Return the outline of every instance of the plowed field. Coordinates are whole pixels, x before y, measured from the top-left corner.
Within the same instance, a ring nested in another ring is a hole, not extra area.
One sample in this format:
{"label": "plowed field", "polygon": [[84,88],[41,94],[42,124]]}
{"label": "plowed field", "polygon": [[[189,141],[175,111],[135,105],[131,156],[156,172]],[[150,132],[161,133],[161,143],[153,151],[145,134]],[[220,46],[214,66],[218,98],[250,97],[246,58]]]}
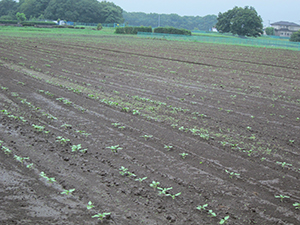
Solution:
{"label": "plowed field", "polygon": [[[145,39],[128,36],[96,36],[72,35],[49,36],[41,34],[35,37],[23,36],[19,34],[0,35],[0,203],[0,224],[117,224],[121,225],[146,224],[261,224],[300,224],[299,208],[300,204],[300,78],[299,52],[269,49]],[[87,209],[88,202],[95,206],[91,209]]]}

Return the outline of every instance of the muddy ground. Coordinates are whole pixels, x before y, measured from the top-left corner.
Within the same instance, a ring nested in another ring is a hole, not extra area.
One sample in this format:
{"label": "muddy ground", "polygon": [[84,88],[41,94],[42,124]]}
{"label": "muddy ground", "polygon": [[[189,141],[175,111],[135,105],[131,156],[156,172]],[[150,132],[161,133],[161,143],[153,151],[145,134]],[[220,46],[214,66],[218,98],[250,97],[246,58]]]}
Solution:
{"label": "muddy ground", "polygon": [[[42,34],[34,38],[9,34],[0,36],[0,138],[1,142],[0,163],[0,224],[123,224],[218,224],[224,220],[226,224],[300,224],[300,216],[295,204],[300,202],[299,180],[300,164],[300,85],[299,52],[269,49],[195,43],[189,43],[118,36],[84,36],[80,35],[52,37]],[[159,182],[158,187],[169,189],[159,195],[159,189],[149,186],[154,182]],[[91,216],[110,212],[102,221]],[[89,201],[96,207],[86,209]],[[68,195],[61,192],[76,189]],[[121,174],[121,167],[125,167],[125,174]],[[55,182],[50,182],[46,179],[55,178]],[[81,143],[81,148],[73,149]]]}

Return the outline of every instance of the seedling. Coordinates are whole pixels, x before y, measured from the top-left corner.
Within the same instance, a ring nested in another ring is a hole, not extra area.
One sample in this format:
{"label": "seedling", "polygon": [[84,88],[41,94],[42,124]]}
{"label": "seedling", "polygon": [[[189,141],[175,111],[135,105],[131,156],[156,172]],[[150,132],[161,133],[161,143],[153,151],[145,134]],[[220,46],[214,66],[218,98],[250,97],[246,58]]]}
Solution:
{"label": "seedling", "polygon": [[2,146],[2,148],[5,154],[9,155],[9,154],[13,152],[8,148],[4,146]]}
{"label": "seedling", "polygon": [[75,191],[75,189],[71,189],[69,190],[65,190],[62,192],[60,193],[62,194],[71,195],[71,193]]}
{"label": "seedling", "polygon": [[89,201],[87,207],[88,210],[93,209],[91,208],[95,207],[91,201]]}
{"label": "seedling", "polygon": [[134,109],[133,111],[133,115],[140,115],[140,112],[139,111]]}
{"label": "seedling", "polygon": [[131,177],[131,176],[135,177],[137,176],[133,173],[129,172],[126,173]]}
{"label": "seedling", "polygon": [[122,166],[118,169],[120,170],[119,173],[123,176],[127,174],[128,172],[128,168],[126,168]]}
{"label": "seedling", "polygon": [[201,211],[201,210],[205,210],[208,205],[209,204],[205,204],[202,206],[198,206],[197,209]]}
{"label": "seedling", "polygon": [[208,216],[212,217],[216,217],[216,213],[214,213],[211,209],[210,211],[209,209],[208,214],[211,214]]}
{"label": "seedling", "polygon": [[32,127],[34,127],[38,132],[42,132],[45,128],[45,126],[40,126],[33,124],[32,123]]}
{"label": "seedling", "polygon": [[61,127],[66,128],[72,128],[72,125],[68,124],[64,123],[66,124],[61,125]]}
{"label": "seedling", "polygon": [[168,151],[172,149],[174,147],[172,146],[164,145],[164,148],[168,149],[166,150]]}
{"label": "seedling", "polygon": [[82,148],[81,145],[82,144],[77,144],[79,145],[73,145],[72,148],[72,152],[74,152],[78,151],[83,152],[83,153],[87,151],[87,149],[80,149]]}
{"label": "seedling", "polygon": [[160,183],[161,182],[152,181],[152,184],[151,182],[150,187],[154,188],[155,190],[157,187]]}
{"label": "seedling", "polygon": [[173,195],[171,194],[166,194],[166,196],[171,196],[173,200],[174,199],[176,199],[174,198],[182,194],[181,193],[181,192]]}
{"label": "seedling", "polygon": [[289,143],[292,144],[296,141],[293,140],[289,140]]}
{"label": "seedling", "polygon": [[32,162],[30,165],[29,163],[26,167],[30,169],[32,169],[34,164]]}
{"label": "seedling", "polygon": [[55,178],[51,177],[53,178],[49,178],[43,171],[42,173],[41,171],[40,176],[44,178],[50,183],[56,182]]}
{"label": "seedling", "polygon": [[141,182],[147,179],[147,177],[142,177],[144,178],[138,178],[134,180],[137,181]]}
{"label": "seedling", "polygon": [[182,153],[178,154],[181,155],[184,160],[188,154],[189,153]]}
{"label": "seedling", "polygon": [[124,130],[125,128],[125,126],[122,126],[118,127],[119,129]]}
{"label": "seedling", "polygon": [[227,216],[222,219],[221,220],[219,223],[220,224],[224,224],[228,221],[229,217],[230,216]]}
{"label": "seedling", "polygon": [[159,195],[163,195],[162,194],[166,196],[168,196],[167,191],[172,190],[170,189],[174,189],[172,187],[168,188],[165,188],[157,187],[158,190],[160,190],[159,193]]}
{"label": "seedling", "polygon": [[294,203],[293,205],[295,208],[296,209],[300,209],[300,203]]}
{"label": "seedling", "polygon": [[70,139],[63,138],[62,136],[59,136],[55,138],[57,139],[56,142],[60,142],[62,145],[66,145],[69,141],[70,143]]}
{"label": "seedling", "polygon": [[102,221],[106,216],[107,216],[111,214],[112,213],[101,213],[103,214],[99,213],[91,217],[94,218],[99,218],[97,219]]}
{"label": "seedling", "polygon": [[29,160],[29,157],[22,157],[15,155],[14,154],[14,158],[15,160],[21,162],[19,163],[23,163],[24,160]]}
{"label": "seedling", "polygon": [[114,153],[117,153],[119,149],[120,150],[124,149],[118,146],[120,145],[114,145],[116,146],[105,147],[110,149],[112,149],[110,150]]}
{"label": "seedling", "polygon": [[249,130],[253,129],[249,126],[247,126],[247,129]]}
{"label": "seedling", "polygon": [[112,123],[113,126],[117,127],[122,124],[118,123]]}
{"label": "seedling", "polygon": [[123,107],[121,111],[125,112],[129,112],[129,107]]}
{"label": "seedling", "polygon": [[280,201],[283,202],[284,198],[291,198],[289,196],[279,195],[280,196],[275,196],[275,198],[280,198]]}
{"label": "seedling", "polygon": [[227,170],[224,171],[227,173],[228,173],[230,178],[232,178],[234,176],[239,176],[240,174],[233,172],[231,172]]}
{"label": "seedling", "polygon": [[146,141],[148,138],[152,138],[154,136],[152,135],[142,135],[144,136],[139,136],[145,138]]}
{"label": "seedling", "polygon": [[284,168],[286,166],[292,166],[292,164],[289,164],[285,162],[280,162],[278,161],[275,163],[279,164]]}

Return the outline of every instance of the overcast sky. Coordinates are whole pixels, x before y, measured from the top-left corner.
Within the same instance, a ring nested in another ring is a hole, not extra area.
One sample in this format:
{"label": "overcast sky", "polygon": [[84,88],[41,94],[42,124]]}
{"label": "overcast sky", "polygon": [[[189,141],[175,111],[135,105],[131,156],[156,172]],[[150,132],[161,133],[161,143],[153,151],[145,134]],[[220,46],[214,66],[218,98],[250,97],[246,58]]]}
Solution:
{"label": "overcast sky", "polygon": [[271,24],[272,23],[280,21],[287,21],[296,23],[300,25],[300,0],[209,0],[205,1],[201,0],[107,0],[115,3],[115,4],[119,6],[126,11],[129,12],[162,13],[166,14],[175,13],[182,16],[203,16],[211,14],[218,15],[219,12],[224,12],[236,6],[242,7],[247,6],[253,6],[261,17],[265,26],[269,24],[269,20]]}

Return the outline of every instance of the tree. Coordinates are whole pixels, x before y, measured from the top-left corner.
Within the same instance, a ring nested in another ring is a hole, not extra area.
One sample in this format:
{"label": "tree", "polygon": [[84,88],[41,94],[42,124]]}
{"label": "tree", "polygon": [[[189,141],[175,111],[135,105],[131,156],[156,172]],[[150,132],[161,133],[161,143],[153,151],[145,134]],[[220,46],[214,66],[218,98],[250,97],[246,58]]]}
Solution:
{"label": "tree", "polygon": [[219,13],[217,20],[218,20],[216,27],[221,33],[228,32],[242,36],[251,36],[256,37],[260,36],[263,32],[262,27],[263,29],[262,21],[261,17],[257,14],[256,10],[252,7],[247,6],[243,8],[239,7],[235,7],[231,10],[226,11],[228,12],[223,13]]}
{"label": "tree", "polygon": [[266,34],[269,35],[275,35],[275,31],[274,27],[267,27],[265,30]]}
{"label": "tree", "polygon": [[289,41],[294,42],[300,42],[300,30],[298,31],[293,33],[290,38]]}
{"label": "tree", "polygon": [[15,17],[16,11],[16,7],[17,9],[18,3],[16,1],[12,0],[3,0],[1,1],[0,2],[0,17],[3,16],[9,15],[11,17]]}
{"label": "tree", "polygon": [[17,10],[25,14],[27,18],[37,18],[41,16],[44,12],[48,5],[50,1],[51,0],[24,0],[19,2],[19,6]]}
{"label": "tree", "polygon": [[26,17],[24,13],[17,12],[16,16],[18,21],[20,22],[21,21],[25,21],[26,19]]}

